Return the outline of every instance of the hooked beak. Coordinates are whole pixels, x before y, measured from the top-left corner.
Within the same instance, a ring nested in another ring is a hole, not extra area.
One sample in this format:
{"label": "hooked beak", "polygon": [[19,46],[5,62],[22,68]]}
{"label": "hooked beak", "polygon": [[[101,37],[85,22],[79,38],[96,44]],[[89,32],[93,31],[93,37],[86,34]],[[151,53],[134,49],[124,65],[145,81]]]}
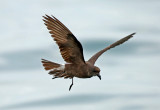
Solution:
{"label": "hooked beak", "polygon": [[101,75],[99,74],[97,74],[97,78],[98,76],[101,81]]}

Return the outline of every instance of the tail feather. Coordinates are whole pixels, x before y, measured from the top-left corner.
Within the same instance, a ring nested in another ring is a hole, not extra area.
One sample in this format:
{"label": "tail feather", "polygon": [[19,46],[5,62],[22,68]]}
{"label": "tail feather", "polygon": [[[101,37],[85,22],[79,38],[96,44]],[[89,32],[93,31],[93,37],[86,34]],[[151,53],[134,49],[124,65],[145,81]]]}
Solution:
{"label": "tail feather", "polygon": [[41,61],[43,65],[45,70],[49,70],[60,67],[61,65],[47,60],[43,59],[41,60],[43,61]]}
{"label": "tail feather", "polygon": [[64,77],[66,79],[67,78],[71,78],[74,76],[68,75],[68,74],[64,72],[65,66],[60,64],[55,63],[44,59],[41,60],[43,61],[41,61],[43,65],[45,70],[50,70],[48,74],[53,75],[53,78],[52,79]]}

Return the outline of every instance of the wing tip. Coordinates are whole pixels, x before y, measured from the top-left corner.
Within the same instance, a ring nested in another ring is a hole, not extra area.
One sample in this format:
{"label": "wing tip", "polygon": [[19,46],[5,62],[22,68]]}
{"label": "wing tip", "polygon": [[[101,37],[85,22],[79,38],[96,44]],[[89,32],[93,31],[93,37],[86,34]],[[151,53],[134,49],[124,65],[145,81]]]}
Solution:
{"label": "wing tip", "polygon": [[41,16],[45,19],[49,18],[48,17],[48,15],[46,14],[43,16]]}
{"label": "wing tip", "polygon": [[42,17],[46,19],[47,18],[51,18],[56,20],[56,17],[52,15],[50,16],[46,14],[43,16]]}
{"label": "wing tip", "polygon": [[132,36],[132,38],[134,34],[135,36],[136,32],[133,33],[128,36]]}
{"label": "wing tip", "polygon": [[125,40],[127,38],[128,39],[132,38],[134,34],[135,36],[136,32],[133,33],[129,35],[124,38]]}

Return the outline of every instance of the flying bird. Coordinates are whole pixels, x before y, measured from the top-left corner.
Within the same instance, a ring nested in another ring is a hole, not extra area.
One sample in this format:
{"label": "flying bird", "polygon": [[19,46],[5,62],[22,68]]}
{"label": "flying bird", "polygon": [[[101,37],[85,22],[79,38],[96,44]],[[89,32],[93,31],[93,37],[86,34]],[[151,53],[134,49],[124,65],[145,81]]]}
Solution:
{"label": "flying bird", "polygon": [[81,44],[68,28],[55,17],[53,16],[44,15],[43,18],[44,23],[49,31],[49,32],[54,40],[55,40],[58,46],[59,46],[60,52],[66,64],[62,65],[54,62],[43,59],[42,58],[42,63],[44,67],[45,70],[48,70],[50,75],[54,75],[52,79],[58,78],[62,78],[62,77],[66,79],[67,78],[72,79],[72,82],[69,88],[70,91],[73,85],[73,79],[74,77],[81,78],[90,78],[94,76],[98,76],[101,81],[100,68],[94,65],[96,61],[99,57],[101,55],[108,50],[125,42],[129,39],[132,38],[135,33],[133,33],[123,38],[116,42],[101,50],[94,55],[87,61],[84,60],[83,52],[83,48]]}

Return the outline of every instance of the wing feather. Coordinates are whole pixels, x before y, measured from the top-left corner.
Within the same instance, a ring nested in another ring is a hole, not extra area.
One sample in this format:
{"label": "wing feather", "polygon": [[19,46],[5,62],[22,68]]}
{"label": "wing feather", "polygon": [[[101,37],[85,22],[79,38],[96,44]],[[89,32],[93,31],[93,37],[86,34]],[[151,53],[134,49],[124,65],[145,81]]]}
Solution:
{"label": "wing feather", "polygon": [[77,64],[81,63],[85,63],[85,61],[83,55],[83,49],[81,44],[72,33],[69,29],[56,18],[53,16],[51,17],[47,15],[46,16],[42,16],[44,17],[43,21],[45,22],[44,24],[46,25],[48,30],[49,30],[49,32],[54,40],[55,40],[58,45],[62,56],[65,61],[69,63],[77,63]]}
{"label": "wing feather", "polygon": [[114,43],[109,46],[98,52],[89,59],[88,62],[89,62],[94,65],[96,61],[99,57],[101,55],[108,50],[115,47],[116,46],[117,46],[125,42],[131,38],[132,38],[135,33],[133,33],[125,37]]}

